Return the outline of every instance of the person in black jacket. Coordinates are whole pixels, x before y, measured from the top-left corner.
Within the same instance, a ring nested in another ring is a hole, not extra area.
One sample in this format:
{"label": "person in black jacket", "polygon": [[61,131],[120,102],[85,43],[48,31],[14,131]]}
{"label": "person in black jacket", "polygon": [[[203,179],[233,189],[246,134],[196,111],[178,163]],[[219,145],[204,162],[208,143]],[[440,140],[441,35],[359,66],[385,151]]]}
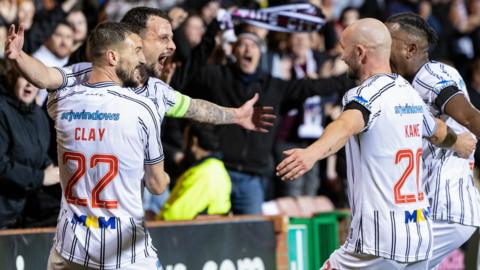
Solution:
{"label": "person in black jacket", "polygon": [[[258,92],[260,96],[258,104],[262,106],[274,106],[275,115],[279,114],[280,109],[291,108],[301,105],[305,98],[314,95],[324,96],[344,92],[352,86],[352,81],[338,78],[332,79],[301,80],[284,81],[263,73],[257,68],[260,60],[260,40],[256,35],[249,33],[243,33],[238,36],[238,40],[234,47],[233,53],[236,58],[236,63],[227,65],[208,65],[197,73],[186,87],[189,95],[211,101],[224,106],[238,106]],[[273,160],[271,155],[275,132],[257,134],[230,125],[221,127],[219,134],[224,161],[232,180],[232,211],[237,214],[256,214],[261,213],[261,205],[264,199],[264,184],[273,173]]]}
{"label": "person in black jacket", "polygon": [[[44,112],[34,101],[38,89],[14,72],[10,72],[7,78],[2,78],[0,86],[0,228],[7,228],[28,226],[25,222],[25,208],[27,197],[39,191],[42,186],[49,186],[59,183],[59,174],[58,167],[54,167],[47,153],[50,140],[50,135],[47,117]],[[38,205],[45,202],[31,202]],[[48,213],[55,216],[55,213]],[[58,200],[56,204],[61,204]]]}

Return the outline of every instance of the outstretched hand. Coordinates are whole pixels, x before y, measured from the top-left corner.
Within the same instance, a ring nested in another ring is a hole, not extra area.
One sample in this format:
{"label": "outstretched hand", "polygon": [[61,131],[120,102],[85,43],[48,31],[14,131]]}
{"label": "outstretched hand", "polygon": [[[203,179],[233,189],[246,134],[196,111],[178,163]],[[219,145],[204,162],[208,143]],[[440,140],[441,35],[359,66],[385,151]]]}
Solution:
{"label": "outstretched hand", "polygon": [[259,97],[258,92],[254,97],[243,104],[240,108],[236,109],[236,123],[246,129],[264,133],[268,132],[267,128],[273,126],[273,123],[276,117],[273,113],[273,107],[266,106],[260,107],[254,107],[254,104],[258,101]]}
{"label": "outstretched hand", "polygon": [[15,25],[11,25],[8,31],[8,32],[5,44],[5,58],[11,60],[16,60],[19,56],[21,54],[24,42],[24,32],[25,30],[23,25],[21,24],[18,29],[18,33],[15,29]]}
{"label": "outstretched hand", "polygon": [[295,148],[282,152],[286,157],[276,168],[276,175],[281,177],[282,180],[292,180],[298,178],[303,175],[312,168],[316,161],[315,157],[311,155],[308,149]]}
{"label": "outstretched hand", "polygon": [[457,135],[457,140],[454,145],[453,148],[454,152],[456,152],[459,157],[463,158],[467,158],[475,151],[477,140],[469,131]]}

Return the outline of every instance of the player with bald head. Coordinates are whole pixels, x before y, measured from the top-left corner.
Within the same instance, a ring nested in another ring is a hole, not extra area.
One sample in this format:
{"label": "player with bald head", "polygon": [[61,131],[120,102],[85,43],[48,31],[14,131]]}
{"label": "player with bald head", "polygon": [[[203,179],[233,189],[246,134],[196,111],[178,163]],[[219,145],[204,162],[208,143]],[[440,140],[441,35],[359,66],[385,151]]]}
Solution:
{"label": "player with bald head", "polygon": [[[345,29],[342,35],[343,37],[343,44],[352,44],[353,46],[344,47],[345,55],[350,55],[343,59],[349,66],[347,73],[351,78],[362,81],[367,77],[377,70],[383,70],[390,71],[389,60],[391,45],[391,40],[390,35],[383,24],[378,21],[371,19],[366,19],[359,23],[355,23]],[[360,54],[365,54],[366,60],[368,63],[369,68],[360,69],[360,63],[356,63]],[[350,49],[354,51],[349,51]]]}
{"label": "player with bald head", "polygon": [[[424,19],[414,13],[403,13],[391,17],[387,20],[386,24],[393,38],[391,61],[393,70],[408,79],[427,105],[432,113],[443,120],[458,133],[467,132],[480,136],[480,112],[474,108],[470,102],[465,83],[456,69],[443,63],[429,60],[429,50],[437,41],[437,36]],[[459,158],[454,152],[438,148],[425,142],[424,149],[425,168],[428,173],[424,173],[425,192],[431,204],[431,215],[433,222],[433,232],[434,238],[433,255],[429,262],[429,268],[434,268],[451,252],[467,241],[480,224],[480,196],[473,180],[473,155],[468,159]]]}
{"label": "player with bald head", "polygon": [[436,144],[449,147],[454,140],[449,140],[446,127],[441,121],[436,121],[412,86],[402,77],[392,73],[389,62],[391,45],[391,38],[388,30],[384,24],[374,19],[362,19],[347,27],[341,35],[340,44],[343,49],[342,57],[349,67],[348,75],[360,82],[359,86],[348,91],[343,98],[344,110],[338,119],[327,126],[321,137],[306,149],[293,149],[285,151],[286,158],[277,166],[277,174],[284,180],[294,179],[304,174],[317,161],[327,157],[346,145],[349,202],[352,212],[350,233],[345,244],[334,252],[325,263],[322,269],[403,269],[407,267],[414,269],[426,269],[427,260],[431,255],[432,239],[431,222],[428,216],[428,201],[424,198],[422,186],[418,181],[422,172],[421,168],[422,138],[426,138]]}

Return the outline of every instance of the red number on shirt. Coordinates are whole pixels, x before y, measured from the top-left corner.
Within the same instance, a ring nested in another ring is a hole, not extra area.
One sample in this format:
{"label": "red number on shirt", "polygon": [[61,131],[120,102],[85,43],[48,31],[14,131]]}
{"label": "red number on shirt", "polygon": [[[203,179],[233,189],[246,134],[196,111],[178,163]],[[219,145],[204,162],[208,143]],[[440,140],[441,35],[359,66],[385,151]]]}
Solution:
{"label": "red number on shirt", "polygon": [[[91,157],[90,164],[90,168],[93,168],[100,163],[104,163],[108,164],[109,168],[108,172],[102,177],[92,190],[92,208],[104,208],[111,209],[117,208],[119,202],[115,200],[100,200],[100,194],[103,190],[118,174],[118,160],[114,155],[95,154]],[[69,180],[65,191],[65,195],[68,203],[84,206],[88,205],[87,199],[74,197],[72,193],[73,186],[83,177],[86,172],[86,158],[82,153],[69,152],[65,152],[63,158],[64,164],[70,160],[77,161],[77,169]]]}
{"label": "red number on shirt", "polygon": [[63,158],[63,164],[67,163],[69,160],[76,161],[77,165],[77,169],[74,173],[69,181],[65,190],[65,196],[68,203],[83,206],[87,206],[87,199],[83,198],[78,198],[73,196],[72,191],[73,186],[77,183],[86,172],[86,168],[85,163],[86,165],[85,156],[80,153],[69,152],[65,152]]}
{"label": "red number on shirt", "polygon": [[406,159],[408,160],[408,165],[404,172],[400,178],[394,186],[394,193],[395,203],[407,203],[416,202],[417,200],[422,201],[424,198],[424,192],[418,192],[417,195],[413,194],[402,194],[401,189],[412,172],[415,166],[416,179],[416,183],[417,191],[420,190],[420,160],[422,156],[422,150],[418,149],[415,155],[412,150],[408,149],[402,149],[397,152],[395,158],[395,164],[399,164],[401,160]]}

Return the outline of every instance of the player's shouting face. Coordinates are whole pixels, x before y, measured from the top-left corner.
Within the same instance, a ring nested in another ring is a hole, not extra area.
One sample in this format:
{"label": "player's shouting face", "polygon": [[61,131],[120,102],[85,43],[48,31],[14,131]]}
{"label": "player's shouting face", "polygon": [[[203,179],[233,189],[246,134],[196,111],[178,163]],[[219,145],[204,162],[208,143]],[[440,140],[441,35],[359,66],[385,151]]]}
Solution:
{"label": "player's shouting face", "polygon": [[145,30],[142,34],[143,40],[143,48],[146,59],[147,70],[148,70],[150,76],[160,78],[166,59],[174,53],[176,47],[173,41],[173,34],[170,22],[158,16],[150,16],[148,19]]}
{"label": "player's shouting face", "polygon": [[128,35],[124,42],[124,46],[118,51],[120,58],[119,62],[115,69],[118,78],[122,81],[124,86],[129,87],[135,87],[139,85],[139,79],[145,72],[145,62],[146,62],[142,46],[142,42],[140,37],[136,34],[133,33]]}

